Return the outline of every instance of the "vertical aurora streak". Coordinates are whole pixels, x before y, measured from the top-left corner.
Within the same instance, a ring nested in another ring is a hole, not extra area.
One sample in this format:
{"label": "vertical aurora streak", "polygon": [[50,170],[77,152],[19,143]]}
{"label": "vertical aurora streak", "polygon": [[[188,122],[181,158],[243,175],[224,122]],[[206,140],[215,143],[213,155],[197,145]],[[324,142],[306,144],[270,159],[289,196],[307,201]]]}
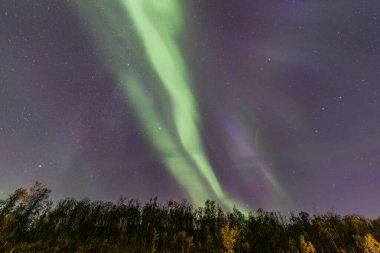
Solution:
{"label": "vertical aurora streak", "polygon": [[2,1],[0,17],[1,34],[0,39],[0,123],[0,198],[14,192],[14,186],[26,187],[38,179],[52,188],[54,200],[68,197],[106,200],[116,200],[121,194],[144,201],[155,195],[162,200],[187,198],[194,206],[203,204],[203,200],[212,199],[222,204],[224,196],[237,200],[250,210],[261,208],[285,213],[291,211],[323,212],[332,208],[341,214],[354,213],[376,218],[379,210],[380,151],[380,94],[379,90],[380,40],[380,5],[375,1],[304,1],[286,1],[170,0],[81,0],[43,1]]}
{"label": "vertical aurora streak", "polygon": [[[257,173],[256,178],[261,179],[265,184],[268,189],[266,189],[266,194],[259,197],[265,201],[271,200],[274,203],[279,203],[283,206],[292,209],[293,207],[293,202],[292,200],[276,176],[260,157],[259,150],[257,142],[257,130],[251,134],[249,130],[244,127],[250,124],[245,124],[243,119],[232,115],[239,115],[239,112],[235,111],[233,114],[229,113],[226,108],[223,113],[219,112],[221,124],[224,127],[226,136],[230,138],[232,143],[231,144],[228,152],[234,164],[234,168],[238,168],[240,176],[239,180],[246,183],[247,185],[251,185],[252,188],[258,186],[252,183],[252,179],[249,173],[242,168],[248,165],[250,167],[255,168]],[[252,191],[252,195],[258,194],[256,191]],[[246,165],[242,164],[241,160],[245,160]]]}
{"label": "vertical aurora streak", "polygon": [[[237,203],[228,198],[214,172],[203,147],[198,128],[198,111],[195,99],[190,87],[185,64],[175,40],[177,35],[181,29],[182,18],[181,7],[178,0],[153,1],[149,0],[123,0],[121,5],[133,24],[143,45],[146,57],[152,69],[160,81],[157,94],[146,95],[144,91],[144,85],[140,78],[127,70],[127,62],[122,60],[111,66],[107,66],[121,84],[126,97],[135,109],[142,125],[155,149],[162,158],[164,163],[181,187],[191,199],[194,204],[199,205],[209,198],[215,198],[224,206],[230,208]],[[106,31],[107,28],[99,29],[100,24],[96,15],[88,6],[77,2],[76,7],[87,22],[97,23],[95,38],[104,50],[104,59],[116,57],[120,53],[109,44],[112,39],[104,39],[110,34],[104,34],[98,30]],[[106,15],[104,17],[110,26],[126,26],[127,20],[118,20],[111,9],[99,1],[100,7]],[[156,108],[156,100],[160,103],[169,103],[171,122],[164,118]],[[123,38],[126,45],[129,38]],[[175,129],[175,133],[169,129]]]}

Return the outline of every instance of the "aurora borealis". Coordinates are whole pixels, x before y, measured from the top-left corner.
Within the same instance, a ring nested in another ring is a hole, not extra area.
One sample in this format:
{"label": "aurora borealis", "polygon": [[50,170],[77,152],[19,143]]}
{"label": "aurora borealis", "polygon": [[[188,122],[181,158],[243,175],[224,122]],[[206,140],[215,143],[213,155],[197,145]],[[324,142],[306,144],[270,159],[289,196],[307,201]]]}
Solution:
{"label": "aurora borealis", "polygon": [[[121,82],[126,98],[131,100],[135,108],[149,139],[159,156],[163,157],[163,162],[187,195],[191,198],[192,202],[201,205],[204,199],[215,198],[222,204],[232,208],[234,204],[228,200],[219,183],[203,149],[197,124],[198,112],[187,78],[186,68],[175,40],[176,30],[180,29],[181,19],[181,13],[179,1],[122,1],[121,7],[125,7],[141,38],[145,51],[153,70],[157,75],[163,88],[156,88],[158,95],[155,103],[151,101],[156,96],[144,94],[143,83],[137,81],[133,74],[126,72],[127,60],[121,60],[116,69],[112,71]],[[121,30],[128,21],[114,15],[115,9],[109,8],[107,13],[102,20],[116,19],[120,18],[119,22],[108,24],[111,28],[121,23]],[[169,119],[165,120],[155,108],[157,103],[167,102],[168,98],[171,103],[167,104]],[[81,4],[79,15],[85,12],[92,12],[95,10],[87,10],[89,5]],[[104,50],[111,53],[105,57],[117,57],[118,51],[110,49]],[[170,129],[170,121],[174,121],[172,128],[176,130],[173,134],[166,129]],[[109,36],[107,32],[103,34],[95,34],[95,37]],[[108,8],[107,4],[100,7],[104,9]],[[127,45],[128,39],[123,42]],[[104,48],[111,45],[103,45]],[[91,15],[86,15],[92,19]],[[159,82],[156,86],[160,86]]]}
{"label": "aurora borealis", "polygon": [[358,213],[371,216],[380,214],[380,205],[376,198],[380,193],[380,117],[379,97],[380,93],[380,23],[378,15],[380,7],[375,1],[323,1],[315,2],[293,1],[226,1],[136,0],[100,1],[27,1],[23,2],[5,1],[0,4],[0,22],[2,34],[0,38],[0,109],[0,195],[7,195],[17,187],[32,185],[35,180],[41,180],[51,188],[55,198],[70,197],[115,200],[121,195],[143,201],[155,196],[162,200],[187,198],[195,205],[200,205],[207,199],[216,199],[223,207],[260,208],[285,211],[300,210],[319,212],[332,208],[341,213]]}

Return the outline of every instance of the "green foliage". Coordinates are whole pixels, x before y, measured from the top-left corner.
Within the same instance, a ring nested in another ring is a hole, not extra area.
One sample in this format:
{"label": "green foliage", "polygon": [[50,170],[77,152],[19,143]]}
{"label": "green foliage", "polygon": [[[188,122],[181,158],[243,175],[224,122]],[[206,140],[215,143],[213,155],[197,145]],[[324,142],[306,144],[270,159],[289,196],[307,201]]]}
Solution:
{"label": "green foliage", "polygon": [[246,216],[235,208],[229,213],[224,212],[214,201],[206,201],[204,206],[195,209],[185,201],[181,203],[170,201],[163,205],[153,199],[142,205],[138,201],[121,198],[117,203],[97,201],[68,199],[61,200],[53,207],[49,198],[50,190],[38,181],[31,189],[18,189],[6,199],[0,201],[0,252],[25,252],[29,253],[40,252],[83,252],[116,253],[122,252],[141,253],[164,253],[173,252],[188,253],[203,252],[208,253],[235,252],[240,253],[247,252],[306,252],[310,253],[321,252],[380,252],[379,238],[380,234],[380,219],[370,220],[354,215],[341,217],[333,212],[312,217],[304,212],[287,217],[275,212],[265,212],[261,209],[250,213]]}

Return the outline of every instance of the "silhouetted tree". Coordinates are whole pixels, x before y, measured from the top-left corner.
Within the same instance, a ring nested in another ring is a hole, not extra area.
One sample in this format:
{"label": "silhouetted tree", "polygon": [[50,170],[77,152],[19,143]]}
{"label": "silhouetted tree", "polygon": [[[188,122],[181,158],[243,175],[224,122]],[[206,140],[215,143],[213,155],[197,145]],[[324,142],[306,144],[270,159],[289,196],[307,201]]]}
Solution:
{"label": "silhouetted tree", "polygon": [[266,212],[260,209],[245,215],[236,208],[227,213],[214,201],[207,200],[204,206],[194,209],[187,201],[180,202],[170,201],[163,205],[155,198],[144,204],[132,199],[128,201],[121,197],[117,203],[98,201],[67,199],[61,200],[54,207],[49,199],[50,190],[39,181],[30,190],[19,188],[6,199],[0,201],[0,252],[23,252],[27,253],[42,252],[84,252],[117,253],[121,252],[142,253],[158,253],[179,252],[183,253],[208,252],[220,253],[225,252],[296,252],[379,252],[380,218],[371,220],[355,215],[347,215],[343,218],[331,211],[323,215],[311,216],[304,212],[286,217],[277,212]]}

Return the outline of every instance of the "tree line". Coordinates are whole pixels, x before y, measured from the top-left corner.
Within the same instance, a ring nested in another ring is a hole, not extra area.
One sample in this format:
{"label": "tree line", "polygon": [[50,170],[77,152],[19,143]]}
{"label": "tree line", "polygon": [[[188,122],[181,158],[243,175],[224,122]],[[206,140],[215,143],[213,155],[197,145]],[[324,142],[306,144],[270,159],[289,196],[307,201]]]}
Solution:
{"label": "tree line", "polygon": [[161,204],[155,198],[144,204],[132,199],[128,201],[121,197],[117,203],[100,201],[78,200],[72,198],[62,199],[55,206],[49,198],[51,191],[39,182],[29,189],[19,188],[7,198],[0,201],[0,252],[105,252],[109,253],[118,252],[154,253],[175,252],[187,253],[194,252],[225,252],[229,253],[238,252],[341,252],[380,252],[380,217],[372,220],[356,215],[341,216],[333,212],[311,216],[304,211],[297,214],[290,213],[285,216],[278,212],[266,212],[260,209],[245,214],[235,208],[230,212],[226,212],[214,201],[207,200],[204,206],[195,208],[186,201],[181,202],[171,201]]}

